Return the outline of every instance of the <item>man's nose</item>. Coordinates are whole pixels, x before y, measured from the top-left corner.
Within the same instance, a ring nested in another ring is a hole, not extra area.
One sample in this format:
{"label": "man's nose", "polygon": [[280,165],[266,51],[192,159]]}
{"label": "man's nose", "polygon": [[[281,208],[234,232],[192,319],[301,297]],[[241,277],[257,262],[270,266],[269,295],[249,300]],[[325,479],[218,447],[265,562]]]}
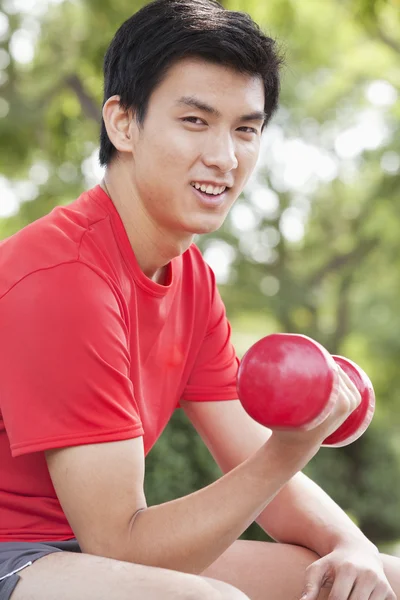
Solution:
{"label": "man's nose", "polygon": [[221,136],[216,136],[209,140],[209,143],[203,154],[203,158],[204,164],[208,167],[213,167],[224,173],[226,173],[237,168],[238,164],[235,145],[230,135],[219,135]]}

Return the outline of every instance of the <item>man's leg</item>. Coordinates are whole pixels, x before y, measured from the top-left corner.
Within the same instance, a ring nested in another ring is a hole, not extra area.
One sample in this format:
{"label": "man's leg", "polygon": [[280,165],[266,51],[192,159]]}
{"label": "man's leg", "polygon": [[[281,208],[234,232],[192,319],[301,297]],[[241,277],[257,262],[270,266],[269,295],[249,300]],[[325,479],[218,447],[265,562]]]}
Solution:
{"label": "man's leg", "polygon": [[[209,567],[202,574],[231,584],[245,592],[253,600],[299,600],[303,591],[305,569],[313,562],[319,558],[316,554],[302,547],[284,544],[238,540]],[[400,558],[382,555],[386,574],[391,585],[400,600]],[[327,588],[320,591],[319,600],[326,600],[331,590]]]}
{"label": "man's leg", "polygon": [[67,552],[56,552],[39,559],[30,566],[19,572],[20,580],[11,595],[11,600],[162,600],[249,600],[244,593],[226,583],[199,576],[168,570],[134,564],[86,554],[78,554]]}

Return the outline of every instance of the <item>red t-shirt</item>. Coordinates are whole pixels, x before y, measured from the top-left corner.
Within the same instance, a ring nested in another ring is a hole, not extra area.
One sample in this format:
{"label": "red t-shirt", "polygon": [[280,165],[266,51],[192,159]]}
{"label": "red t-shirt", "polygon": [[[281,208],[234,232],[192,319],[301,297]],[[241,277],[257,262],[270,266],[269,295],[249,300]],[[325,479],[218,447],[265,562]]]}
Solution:
{"label": "red t-shirt", "polygon": [[166,286],[162,286],[147,278],[139,268],[119,214],[107,194],[98,185],[65,207],[59,207],[0,243],[0,541],[64,540],[74,536],[57,498],[46,464],[44,450],[68,446],[122,440],[143,436],[146,455],[157,440],[182,398],[191,401],[231,400],[237,398],[236,379],[238,360],[230,341],[230,329],[212,272],[195,245],[169,263]]}

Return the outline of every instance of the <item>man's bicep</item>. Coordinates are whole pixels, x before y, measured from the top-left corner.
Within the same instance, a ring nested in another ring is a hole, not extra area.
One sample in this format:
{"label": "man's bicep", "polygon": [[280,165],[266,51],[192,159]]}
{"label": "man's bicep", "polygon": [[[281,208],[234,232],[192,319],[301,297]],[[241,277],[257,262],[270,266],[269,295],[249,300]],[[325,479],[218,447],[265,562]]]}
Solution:
{"label": "man's bicep", "polygon": [[137,511],[147,506],[143,488],[145,466],[142,436],[129,440],[77,446],[47,451],[46,458],[51,478],[60,503],[74,533],[83,551],[88,553],[116,558],[123,556],[124,546],[129,538],[129,532],[132,518]]}
{"label": "man's bicep", "polygon": [[244,461],[261,447],[267,441],[271,434],[270,430],[254,421],[245,411],[239,400],[193,402],[181,400],[180,405],[207,446],[210,452],[221,469],[225,473]]}

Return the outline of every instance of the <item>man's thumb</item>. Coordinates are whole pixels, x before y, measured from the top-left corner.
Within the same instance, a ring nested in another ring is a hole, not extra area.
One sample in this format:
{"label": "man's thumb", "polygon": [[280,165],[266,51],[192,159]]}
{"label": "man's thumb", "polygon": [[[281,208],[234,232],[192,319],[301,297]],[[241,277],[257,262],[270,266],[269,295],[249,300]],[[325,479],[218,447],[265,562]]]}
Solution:
{"label": "man's thumb", "polygon": [[320,590],[322,587],[325,579],[326,569],[325,563],[321,560],[318,560],[310,565],[305,572],[305,582],[300,600],[317,600]]}

